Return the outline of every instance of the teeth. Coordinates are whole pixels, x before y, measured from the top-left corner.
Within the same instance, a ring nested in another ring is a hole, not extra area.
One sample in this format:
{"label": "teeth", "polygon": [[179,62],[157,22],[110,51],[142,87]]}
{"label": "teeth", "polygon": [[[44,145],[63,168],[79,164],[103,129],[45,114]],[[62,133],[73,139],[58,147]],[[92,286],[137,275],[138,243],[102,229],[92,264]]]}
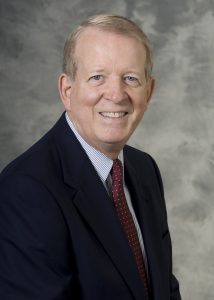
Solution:
{"label": "teeth", "polygon": [[126,115],[126,112],[101,112],[101,115],[105,117],[114,118],[118,118],[122,117]]}

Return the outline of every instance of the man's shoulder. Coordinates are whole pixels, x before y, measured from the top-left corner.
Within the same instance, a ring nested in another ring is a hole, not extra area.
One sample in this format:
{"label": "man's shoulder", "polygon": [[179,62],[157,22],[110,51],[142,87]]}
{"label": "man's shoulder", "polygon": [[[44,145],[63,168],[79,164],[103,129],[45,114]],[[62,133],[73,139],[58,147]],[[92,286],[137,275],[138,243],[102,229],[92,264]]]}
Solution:
{"label": "man's shoulder", "polygon": [[161,174],[158,166],[156,162],[153,157],[149,154],[145,152],[135,148],[127,145],[124,149],[124,159],[131,168],[135,171],[136,175],[140,178],[144,178],[145,182],[147,182],[149,186],[150,185],[155,183],[153,182],[157,182],[161,191],[162,195],[164,195]]}
{"label": "man's shoulder", "polygon": [[156,162],[154,158],[149,154],[148,153],[128,145],[127,144],[124,148],[124,158],[125,162],[133,168],[139,174],[145,174],[160,177],[160,172]]}
{"label": "man's shoulder", "polygon": [[154,160],[152,156],[146,152],[143,151],[132,146],[128,145],[127,144],[124,148],[124,155],[128,157],[128,159],[130,159],[134,161],[140,161],[149,162],[153,162]]}

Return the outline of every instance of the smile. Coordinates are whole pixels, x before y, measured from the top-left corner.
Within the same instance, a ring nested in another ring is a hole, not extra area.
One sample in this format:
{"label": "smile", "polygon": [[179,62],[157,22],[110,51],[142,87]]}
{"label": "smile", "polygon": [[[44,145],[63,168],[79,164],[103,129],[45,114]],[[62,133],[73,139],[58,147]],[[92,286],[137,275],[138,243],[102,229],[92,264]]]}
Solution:
{"label": "smile", "polygon": [[127,112],[100,112],[100,113],[103,117],[110,118],[121,118],[125,116],[126,114],[127,116]]}

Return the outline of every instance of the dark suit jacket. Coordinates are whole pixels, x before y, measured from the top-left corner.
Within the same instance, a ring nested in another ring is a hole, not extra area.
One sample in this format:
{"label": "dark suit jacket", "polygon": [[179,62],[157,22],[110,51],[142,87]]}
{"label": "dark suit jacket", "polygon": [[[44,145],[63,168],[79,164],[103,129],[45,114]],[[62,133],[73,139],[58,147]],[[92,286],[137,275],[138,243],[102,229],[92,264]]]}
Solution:
{"label": "dark suit jacket", "polygon": [[[65,300],[69,299],[102,300],[145,300],[144,289],[126,240],[119,223],[112,202],[91,163],[81,146],[67,124],[63,115],[54,127],[38,142],[13,162],[2,172],[0,180],[0,300]],[[124,151],[125,175],[144,240],[148,261],[150,278],[154,300],[180,300],[180,295],[177,281],[172,274],[172,266],[171,243],[168,228],[162,183],[158,169],[153,159],[149,155],[126,145]]]}

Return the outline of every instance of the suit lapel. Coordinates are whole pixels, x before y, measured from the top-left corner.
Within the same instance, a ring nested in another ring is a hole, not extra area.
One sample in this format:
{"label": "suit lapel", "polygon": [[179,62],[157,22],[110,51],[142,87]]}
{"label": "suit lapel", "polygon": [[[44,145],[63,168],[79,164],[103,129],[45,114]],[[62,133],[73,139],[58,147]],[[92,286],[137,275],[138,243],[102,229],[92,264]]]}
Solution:
{"label": "suit lapel", "polygon": [[142,283],[136,274],[138,274],[134,261],[125,237],[120,226],[112,201],[109,197],[103,185],[97,177],[87,168],[84,174],[84,183],[79,191],[73,201],[80,214],[82,215],[102,245],[115,267],[121,275],[129,288],[136,299],[142,299]]}
{"label": "suit lapel", "polygon": [[143,286],[134,261],[125,236],[120,226],[112,201],[108,195],[103,184],[97,174],[89,159],[74,135],[64,120],[61,119],[58,126],[55,129],[55,136],[62,167],[63,174],[65,183],[77,191],[73,199],[72,200],[74,205],[98,239],[114,265],[129,288],[135,299],[140,300],[145,299],[141,297],[144,293]]}
{"label": "suit lapel", "polygon": [[160,246],[161,244],[161,234],[157,234],[160,232],[155,215],[151,206],[150,205],[151,200],[151,196],[146,186],[144,186],[144,181],[141,173],[139,176],[133,167],[129,159],[126,155],[125,160],[125,171],[126,181],[131,193],[132,202],[134,207],[139,224],[142,234],[147,257],[149,271],[149,275],[152,288],[153,295],[153,299],[162,299],[162,295],[164,295],[164,281],[163,283],[164,266],[161,253],[162,249]]}

